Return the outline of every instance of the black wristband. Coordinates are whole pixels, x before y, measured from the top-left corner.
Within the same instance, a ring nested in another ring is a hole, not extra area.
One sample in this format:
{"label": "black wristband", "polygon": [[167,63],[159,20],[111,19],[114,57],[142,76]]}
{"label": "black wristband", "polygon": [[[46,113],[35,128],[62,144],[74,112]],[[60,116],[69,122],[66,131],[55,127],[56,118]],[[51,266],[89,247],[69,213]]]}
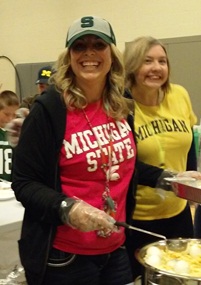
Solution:
{"label": "black wristband", "polygon": [[173,171],[165,170],[164,170],[160,176],[158,180],[157,186],[158,185],[159,185],[159,189],[160,188],[167,191],[172,191],[172,189],[171,182],[165,179],[166,178],[170,178],[174,177],[177,173]]}
{"label": "black wristband", "polygon": [[60,207],[60,217],[62,221],[64,224],[68,224],[68,215],[73,205],[75,204],[76,200],[72,198],[67,198],[61,202]]}

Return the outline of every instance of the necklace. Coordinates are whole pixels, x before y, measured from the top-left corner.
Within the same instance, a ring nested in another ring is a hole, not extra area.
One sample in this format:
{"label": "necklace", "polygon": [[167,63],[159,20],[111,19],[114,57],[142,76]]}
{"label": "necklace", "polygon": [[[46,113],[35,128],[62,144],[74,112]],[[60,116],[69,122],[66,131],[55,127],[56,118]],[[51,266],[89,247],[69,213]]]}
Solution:
{"label": "necklace", "polygon": [[[85,118],[95,138],[99,148],[100,149],[101,159],[102,164],[101,165],[101,169],[103,170],[105,177],[105,188],[102,194],[103,204],[103,210],[111,216],[114,217],[116,212],[116,204],[114,200],[112,198],[110,194],[110,184],[109,186],[111,173],[112,163],[112,156],[113,148],[112,135],[112,131],[110,127],[110,124],[107,124],[109,137],[109,144],[107,148],[108,155],[107,155],[102,147],[100,142],[96,135],[96,134],[92,125],[84,109],[82,109]],[[100,232],[99,235],[101,236]]]}
{"label": "necklace", "polygon": [[152,135],[156,142],[158,146],[159,150],[160,163],[159,166],[160,167],[164,169],[165,167],[165,152],[160,141],[157,136],[157,135],[154,134],[153,131],[151,131],[149,127],[149,123],[146,119],[143,113],[143,112],[136,101],[135,102],[134,101],[135,107],[138,112],[143,120],[146,124],[150,134]]}

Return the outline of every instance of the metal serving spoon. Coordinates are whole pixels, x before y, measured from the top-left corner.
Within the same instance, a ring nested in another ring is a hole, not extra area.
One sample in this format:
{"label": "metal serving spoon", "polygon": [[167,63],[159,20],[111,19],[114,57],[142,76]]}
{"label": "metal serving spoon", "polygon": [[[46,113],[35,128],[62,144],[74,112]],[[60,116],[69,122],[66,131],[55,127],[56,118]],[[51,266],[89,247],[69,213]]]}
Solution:
{"label": "metal serving spoon", "polygon": [[162,239],[167,240],[167,238],[165,236],[149,231],[136,227],[134,227],[124,222],[117,221],[116,220],[115,225],[119,227],[119,226],[129,229],[134,230],[145,233],[145,234],[149,234],[150,235],[155,236]]}
{"label": "metal serving spoon", "polygon": [[188,239],[184,239],[180,238],[176,239],[168,239],[163,235],[158,234],[154,232],[149,231],[136,227],[134,227],[124,222],[117,221],[116,220],[115,225],[119,227],[121,226],[125,228],[142,232],[146,234],[147,234],[158,237],[158,238],[166,240],[165,241],[165,243],[168,249],[176,252],[180,252],[186,250],[188,242]]}

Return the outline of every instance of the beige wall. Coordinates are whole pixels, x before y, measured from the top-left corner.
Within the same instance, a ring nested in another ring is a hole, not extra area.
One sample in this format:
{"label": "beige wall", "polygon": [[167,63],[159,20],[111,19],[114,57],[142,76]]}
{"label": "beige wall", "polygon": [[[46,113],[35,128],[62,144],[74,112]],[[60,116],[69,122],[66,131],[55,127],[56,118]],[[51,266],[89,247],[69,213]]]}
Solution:
{"label": "beige wall", "polygon": [[[157,38],[167,38],[197,35],[201,35],[201,0],[195,0],[123,0],[125,1],[117,0],[0,0],[0,56],[6,56],[11,59],[14,65],[20,63],[41,62],[54,61],[58,55],[64,48],[67,29],[70,23],[75,19],[81,16],[93,14],[103,17],[110,21],[116,34],[118,47],[123,51],[125,42],[133,39],[141,35],[151,35]],[[2,89],[11,89],[15,90],[15,75],[14,68],[8,60],[0,58],[0,86],[2,83]]]}

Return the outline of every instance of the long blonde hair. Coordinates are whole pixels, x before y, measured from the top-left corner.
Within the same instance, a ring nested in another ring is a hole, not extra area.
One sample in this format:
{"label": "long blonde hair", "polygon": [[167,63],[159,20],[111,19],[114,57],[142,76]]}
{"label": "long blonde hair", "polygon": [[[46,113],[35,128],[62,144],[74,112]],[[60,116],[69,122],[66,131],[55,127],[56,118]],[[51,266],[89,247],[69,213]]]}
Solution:
{"label": "long blonde hair", "polygon": [[[126,117],[129,113],[129,109],[127,99],[124,98],[124,83],[125,71],[123,63],[123,59],[122,55],[115,45],[111,44],[112,63],[110,71],[107,75],[107,79],[102,99],[105,110],[109,115],[116,119],[121,119]],[[71,66],[71,62],[69,49],[65,49],[60,55],[54,67],[55,71],[51,77],[50,82],[55,85],[57,90],[62,94],[67,108],[77,108],[81,109],[87,106],[87,101],[84,93],[81,89],[76,86],[75,81],[75,76],[72,70]]]}
{"label": "long blonde hair", "polygon": [[124,57],[125,71],[125,84],[126,88],[130,89],[137,84],[135,78],[136,74],[142,65],[144,61],[146,55],[150,48],[157,45],[160,45],[163,49],[167,57],[168,73],[168,77],[166,81],[161,87],[162,91],[166,93],[169,91],[170,87],[169,77],[170,75],[170,65],[166,49],[164,45],[158,40],[152,37],[147,36],[144,37],[140,37],[131,42],[127,43],[125,49],[123,56]]}

